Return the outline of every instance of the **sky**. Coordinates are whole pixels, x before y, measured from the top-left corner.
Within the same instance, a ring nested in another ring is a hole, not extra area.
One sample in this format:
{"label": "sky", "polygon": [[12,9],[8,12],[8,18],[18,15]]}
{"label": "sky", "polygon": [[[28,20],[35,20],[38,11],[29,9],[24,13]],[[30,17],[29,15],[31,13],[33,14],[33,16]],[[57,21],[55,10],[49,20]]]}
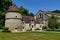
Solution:
{"label": "sky", "polygon": [[39,11],[37,10],[49,11],[56,10],[60,10],[60,0],[13,0],[13,4],[14,2],[18,7],[22,6],[27,9],[30,11],[28,12],[31,12],[35,14]]}

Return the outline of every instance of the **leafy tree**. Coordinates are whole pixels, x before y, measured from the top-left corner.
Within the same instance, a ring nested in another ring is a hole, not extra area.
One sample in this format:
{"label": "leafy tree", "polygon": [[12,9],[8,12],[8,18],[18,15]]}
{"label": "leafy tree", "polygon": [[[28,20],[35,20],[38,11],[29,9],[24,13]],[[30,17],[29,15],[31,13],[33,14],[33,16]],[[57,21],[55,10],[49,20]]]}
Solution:
{"label": "leafy tree", "polygon": [[6,11],[11,4],[12,6],[12,0],[0,0],[0,11]]}
{"label": "leafy tree", "polygon": [[58,29],[59,29],[60,25],[60,22],[56,22],[55,28]]}
{"label": "leafy tree", "polygon": [[31,11],[29,15],[30,16],[34,17],[34,15]]}
{"label": "leafy tree", "polygon": [[22,15],[25,16],[29,16],[29,13],[27,9],[22,6],[19,7],[20,12],[22,12]]}
{"label": "leafy tree", "polygon": [[25,8],[22,6],[19,7],[20,12],[22,12],[22,15],[25,16],[32,16],[33,18],[34,14],[32,12],[28,13],[30,12]]}
{"label": "leafy tree", "polygon": [[60,13],[60,10],[53,10],[55,11],[51,11],[54,13]]}
{"label": "leafy tree", "polygon": [[4,26],[5,16],[5,12],[6,12],[10,5],[12,5],[12,0],[0,0],[0,27],[3,27]]}
{"label": "leafy tree", "polygon": [[4,27],[2,31],[3,32],[11,32],[8,27]]}
{"label": "leafy tree", "polygon": [[57,23],[57,17],[56,17],[52,15],[48,20],[48,25],[50,29],[55,30],[58,26],[57,25],[58,21]]}

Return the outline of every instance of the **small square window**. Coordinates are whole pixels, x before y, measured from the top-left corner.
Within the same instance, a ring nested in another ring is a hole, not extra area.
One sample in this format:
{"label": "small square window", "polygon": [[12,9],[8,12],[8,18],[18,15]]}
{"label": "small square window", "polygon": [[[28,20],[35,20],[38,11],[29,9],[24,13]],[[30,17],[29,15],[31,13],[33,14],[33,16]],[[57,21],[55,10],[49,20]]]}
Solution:
{"label": "small square window", "polygon": [[16,16],[15,16],[16,18],[18,17]]}
{"label": "small square window", "polygon": [[24,27],[23,28],[24,30]]}

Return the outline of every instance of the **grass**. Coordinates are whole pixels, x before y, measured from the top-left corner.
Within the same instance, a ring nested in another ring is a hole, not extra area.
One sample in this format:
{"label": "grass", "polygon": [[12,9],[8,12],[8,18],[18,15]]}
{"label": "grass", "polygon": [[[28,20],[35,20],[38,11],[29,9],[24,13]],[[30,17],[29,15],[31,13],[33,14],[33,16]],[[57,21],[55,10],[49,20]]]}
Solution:
{"label": "grass", "polygon": [[14,33],[8,33],[0,32],[0,40],[60,40],[60,33],[50,32],[26,32]]}

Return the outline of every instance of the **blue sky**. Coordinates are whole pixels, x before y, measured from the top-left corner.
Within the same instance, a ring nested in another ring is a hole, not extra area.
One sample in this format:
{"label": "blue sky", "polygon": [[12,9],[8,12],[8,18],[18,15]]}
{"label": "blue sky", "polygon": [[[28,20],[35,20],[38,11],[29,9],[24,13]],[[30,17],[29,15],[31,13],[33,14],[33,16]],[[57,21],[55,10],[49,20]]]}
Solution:
{"label": "blue sky", "polygon": [[33,12],[32,13],[36,14],[38,10],[49,11],[56,10],[56,9],[60,10],[60,0],[13,0],[13,4],[14,2],[18,7],[22,6],[29,10],[29,12]]}

